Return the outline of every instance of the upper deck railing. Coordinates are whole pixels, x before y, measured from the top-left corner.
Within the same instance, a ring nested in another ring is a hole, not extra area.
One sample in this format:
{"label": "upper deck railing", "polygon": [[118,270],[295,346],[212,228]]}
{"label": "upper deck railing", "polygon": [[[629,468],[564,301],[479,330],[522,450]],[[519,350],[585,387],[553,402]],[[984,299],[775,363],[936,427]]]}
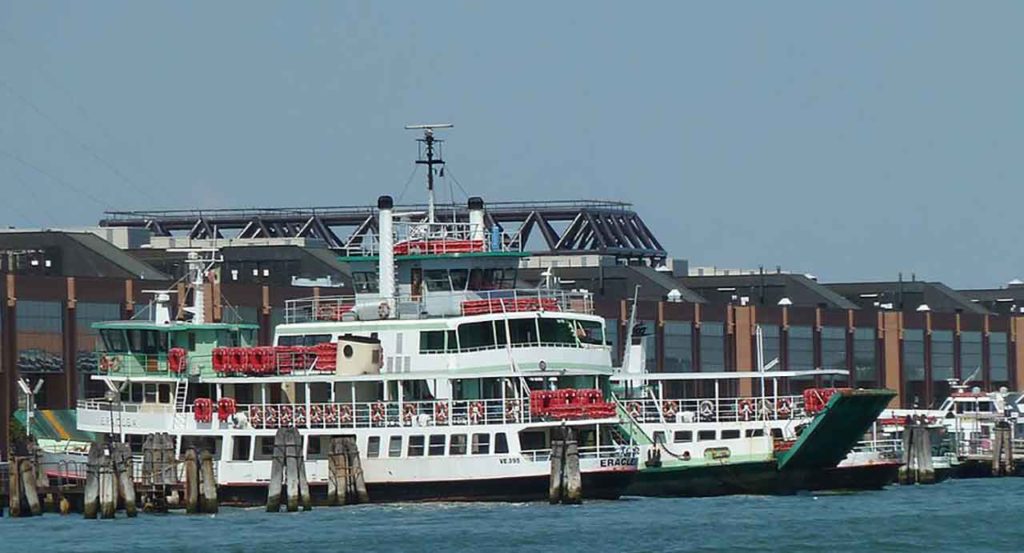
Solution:
{"label": "upper deck railing", "polygon": [[[373,320],[413,316],[420,318],[459,316],[499,313],[554,311],[588,314],[594,314],[593,294],[585,291],[569,291],[557,289],[536,288],[532,289],[504,289],[450,292],[452,291],[430,292],[417,296],[402,296],[389,303],[385,298],[370,296],[325,296],[286,300],[284,318],[286,323],[354,320]],[[425,300],[428,296],[433,300],[448,297],[454,302],[451,309],[439,312],[428,311],[431,302]],[[398,306],[399,314],[392,313],[392,304]]]}

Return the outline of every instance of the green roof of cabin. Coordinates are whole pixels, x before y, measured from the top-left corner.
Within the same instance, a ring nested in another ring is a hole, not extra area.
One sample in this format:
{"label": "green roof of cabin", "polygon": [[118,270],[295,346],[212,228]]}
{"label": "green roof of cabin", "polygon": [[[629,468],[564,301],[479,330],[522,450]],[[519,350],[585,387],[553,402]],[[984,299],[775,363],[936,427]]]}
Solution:
{"label": "green roof of cabin", "polygon": [[114,321],[93,323],[92,328],[100,330],[105,329],[134,329],[157,330],[175,331],[196,330],[224,330],[259,329],[259,325],[247,323],[207,323],[199,324],[187,322],[173,322],[170,324],[161,324],[151,321],[139,321],[130,320],[126,321]]}

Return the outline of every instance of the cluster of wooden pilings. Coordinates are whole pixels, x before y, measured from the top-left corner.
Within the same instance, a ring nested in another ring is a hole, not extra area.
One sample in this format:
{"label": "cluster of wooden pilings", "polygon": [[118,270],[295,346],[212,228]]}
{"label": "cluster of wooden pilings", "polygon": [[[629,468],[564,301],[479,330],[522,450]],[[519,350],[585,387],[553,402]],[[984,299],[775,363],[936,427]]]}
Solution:
{"label": "cluster of wooden pilings", "polygon": [[552,440],[552,444],[550,460],[550,468],[549,503],[554,504],[582,504],[582,481],[578,447],[578,443],[573,437],[570,431],[565,430],[562,439]]}
{"label": "cluster of wooden pilings", "polygon": [[328,464],[329,470],[328,477],[327,500],[329,505],[342,505],[362,503],[368,502],[368,495],[361,465],[358,448],[354,438],[348,437],[335,437],[331,439],[328,455]]}
{"label": "cluster of wooden pilings", "polygon": [[1012,429],[1010,425],[1007,421],[999,421],[993,429],[992,446],[992,454],[991,467],[993,476],[1008,476],[1016,473],[1012,435]]}
{"label": "cluster of wooden pilings", "polygon": [[65,492],[75,493],[73,489],[60,483],[52,485],[43,466],[43,454],[34,441],[30,439],[23,444],[22,455],[13,455],[9,461],[7,477],[3,483],[7,485],[6,495],[9,517],[39,516],[44,512],[59,511],[66,514],[72,507]]}
{"label": "cluster of wooden pilings", "polygon": [[935,484],[935,472],[933,467],[931,442],[928,427],[924,422],[914,421],[904,426],[903,439],[904,464],[900,468],[898,476],[899,484]]}

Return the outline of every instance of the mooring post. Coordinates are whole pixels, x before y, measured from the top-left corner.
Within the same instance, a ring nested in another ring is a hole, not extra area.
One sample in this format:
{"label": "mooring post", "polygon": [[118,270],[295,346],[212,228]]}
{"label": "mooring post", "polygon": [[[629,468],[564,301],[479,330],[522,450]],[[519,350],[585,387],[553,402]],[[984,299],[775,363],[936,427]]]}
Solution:
{"label": "mooring post", "polygon": [[131,450],[128,443],[118,442],[113,445],[113,466],[118,486],[119,495],[123,502],[124,508],[128,517],[133,517],[137,516],[137,510],[136,495],[133,477],[133,471]]}
{"label": "mooring post", "polygon": [[103,446],[98,442],[93,442],[88,453],[86,483],[84,488],[83,507],[83,514],[86,519],[93,519],[97,518],[100,502],[100,467],[102,463],[103,455]]}
{"label": "mooring post", "polygon": [[117,481],[115,477],[113,463],[113,454],[110,444],[104,446],[102,459],[99,469],[99,488],[100,510],[100,518],[107,519],[115,518],[118,497],[117,488]]}
{"label": "mooring post", "polygon": [[275,435],[273,443],[273,451],[270,480],[268,484],[268,493],[266,509],[267,512],[278,512],[281,504],[281,496],[283,484],[283,476],[285,460],[284,453],[285,446],[284,441],[283,429],[279,429]]}
{"label": "mooring post", "polygon": [[[302,438],[297,429],[292,429],[294,435],[294,439],[299,444],[300,450],[297,460],[298,476],[298,489],[303,510],[308,511],[312,509],[312,500],[306,473],[305,458],[305,451],[301,450]],[[319,439],[317,436],[310,439]]]}
{"label": "mooring post", "polygon": [[217,494],[217,484],[215,476],[213,454],[207,450],[203,450],[200,456],[200,469],[199,473],[200,489],[200,495],[202,499],[201,509],[205,513],[217,513],[219,508]]}
{"label": "mooring post", "polygon": [[298,432],[293,429],[286,429],[284,434],[285,442],[285,461],[286,507],[288,512],[293,512],[298,511],[300,498],[299,491],[298,464],[301,460],[299,443],[295,443],[299,437]]}
{"label": "mooring post", "polygon": [[346,481],[348,482],[347,503],[365,503],[369,502],[368,493],[363,472],[361,466],[361,461],[358,446],[354,438],[346,436],[343,440],[346,463]]}
{"label": "mooring post", "polygon": [[339,504],[338,497],[339,480],[338,479],[338,466],[339,456],[335,449],[336,445],[336,438],[331,438],[328,453],[328,471],[327,494],[327,504],[333,506]]}
{"label": "mooring post", "polygon": [[11,518],[16,518],[21,516],[21,500],[22,496],[21,487],[21,475],[18,469],[18,457],[11,457],[10,462],[8,466],[9,478],[8,497],[9,495],[9,513]]}
{"label": "mooring post", "polygon": [[565,467],[565,441],[561,439],[551,441],[550,463],[549,504],[557,504],[561,502],[564,495]]}
{"label": "mooring post", "polygon": [[198,460],[195,450],[190,448],[186,452],[184,457],[185,491],[184,489],[185,501],[186,514],[195,514],[199,512],[199,481]]}
{"label": "mooring post", "polygon": [[34,468],[34,458],[20,458],[18,465],[22,486],[22,491],[29,509],[30,516],[38,516],[42,514],[42,507],[40,502],[36,485],[37,479]]}
{"label": "mooring post", "polygon": [[564,497],[563,502],[566,504],[578,504],[582,503],[583,493],[578,446],[578,442],[573,438],[565,442],[565,447],[564,470],[565,474],[564,491]]}

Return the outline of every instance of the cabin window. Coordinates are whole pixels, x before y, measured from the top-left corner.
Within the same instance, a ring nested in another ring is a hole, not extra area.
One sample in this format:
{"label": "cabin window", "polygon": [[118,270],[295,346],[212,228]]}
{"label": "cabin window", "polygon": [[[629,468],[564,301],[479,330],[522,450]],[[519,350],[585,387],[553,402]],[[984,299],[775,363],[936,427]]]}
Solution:
{"label": "cabin window", "polygon": [[520,433],[520,446],[522,450],[535,450],[544,449],[546,446],[546,434],[542,431],[524,431]]}
{"label": "cabin window", "polygon": [[457,338],[456,330],[447,330],[446,333],[446,344],[445,348],[447,352],[452,353],[457,353],[459,350],[459,346]]}
{"label": "cabin window", "polygon": [[248,461],[250,456],[251,444],[250,436],[233,436],[232,461]]}
{"label": "cabin window", "polygon": [[721,439],[736,439],[740,438],[740,429],[728,429],[726,430],[722,430],[721,435]]}
{"label": "cabin window", "polygon": [[565,346],[572,346],[576,345],[576,338],[571,323],[562,319],[538,318],[538,324],[541,343],[546,345]]}
{"label": "cabin window", "polygon": [[435,353],[441,353],[445,351],[445,330],[437,330],[433,331],[420,331],[420,354]]}
{"label": "cabin window", "polygon": [[468,269],[451,269],[449,272],[451,282],[452,290],[457,291],[462,291],[466,290],[468,279]]}
{"label": "cabin window", "polygon": [[682,431],[676,431],[674,434],[674,443],[688,443],[693,441],[693,432],[689,430]]}
{"label": "cabin window", "polygon": [[158,387],[158,401],[161,403],[170,403],[171,391],[171,386],[168,384],[159,384]]}
{"label": "cabin window", "polygon": [[261,455],[268,456],[272,456],[274,453],[274,437],[261,437],[261,447],[260,449]]}
{"label": "cabin window", "polygon": [[783,433],[782,429],[776,428],[772,428],[771,431],[771,436],[775,439],[783,439]]}
{"label": "cabin window", "polygon": [[318,455],[322,452],[321,436],[312,435],[308,436],[307,451],[307,455]]}
{"label": "cabin window", "polygon": [[505,433],[495,433],[495,445],[494,450],[495,454],[504,454],[509,452],[507,437]]}
{"label": "cabin window", "polygon": [[379,436],[371,436],[368,438],[367,449],[367,458],[375,458],[379,457],[380,451],[381,440]]}
{"label": "cabin window", "polygon": [[654,444],[662,444],[666,443],[665,440],[665,431],[655,431],[652,437]]}
{"label": "cabin window", "polygon": [[319,334],[315,335],[286,335],[278,337],[278,345],[285,346],[313,346],[322,343],[330,342],[331,338],[331,334]]}
{"label": "cabin window", "polygon": [[485,455],[490,453],[490,435],[485,433],[479,433],[477,434],[473,434],[472,441],[472,454],[481,454]]}
{"label": "cabin window", "polygon": [[515,345],[537,345],[537,332],[536,319],[512,319],[508,320],[508,324],[511,343]]}
{"label": "cabin window", "polygon": [[467,448],[467,438],[465,434],[456,434],[451,436],[449,447],[449,455],[462,455],[466,454]]}
{"label": "cabin window", "polygon": [[120,330],[102,330],[101,335],[106,351],[111,352],[126,352],[127,350],[124,333]]}
{"label": "cabin window", "polygon": [[493,348],[495,344],[493,325],[490,321],[485,322],[458,325],[458,337],[461,351],[470,351],[482,349]]}
{"label": "cabin window", "polygon": [[505,347],[507,344],[507,336],[505,323],[502,319],[497,321],[493,321],[494,327],[494,333],[495,337],[496,345],[500,347]]}
{"label": "cabin window", "polygon": [[190,332],[187,334],[188,342],[188,351],[196,351],[196,336],[194,332]]}
{"label": "cabin window", "polygon": [[430,291],[450,291],[451,287],[447,272],[446,270],[428,270],[424,272],[424,283]]}
{"label": "cabin window", "polygon": [[352,272],[352,283],[356,293],[375,293],[379,292],[377,274],[374,272]]}
{"label": "cabin window", "polygon": [[604,330],[604,326],[602,322],[584,321],[574,321],[575,333],[580,342],[585,344],[600,345],[605,345]]}
{"label": "cabin window", "polygon": [[699,430],[698,433],[698,441],[705,441],[714,440],[716,435],[716,430]]}
{"label": "cabin window", "polygon": [[143,401],[146,403],[156,403],[158,398],[158,384],[143,384]]}
{"label": "cabin window", "polygon": [[750,429],[746,430],[746,437],[750,438],[751,437],[764,437],[764,430],[759,428],[760,429]]}
{"label": "cabin window", "polygon": [[429,439],[429,447],[428,454],[431,456],[439,456],[444,455],[445,445],[445,435],[431,435]]}
{"label": "cabin window", "polygon": [[420,435],[418,436],[410,436],[408,446],[407,455],[410,457],[424,456],[424,442],[425,444],[424,436]]}
{"label": "cabin window", "polygon": [[388,457],[400,457],[402,448],[402,436],[391,436],[389,443],[389,448]]}
{"label": "cabin window", "polygon": [[167,350],[167,339],[166,334],[153,330],[132,329],[127,331],[128,343],[131,353],[154,354]]}

